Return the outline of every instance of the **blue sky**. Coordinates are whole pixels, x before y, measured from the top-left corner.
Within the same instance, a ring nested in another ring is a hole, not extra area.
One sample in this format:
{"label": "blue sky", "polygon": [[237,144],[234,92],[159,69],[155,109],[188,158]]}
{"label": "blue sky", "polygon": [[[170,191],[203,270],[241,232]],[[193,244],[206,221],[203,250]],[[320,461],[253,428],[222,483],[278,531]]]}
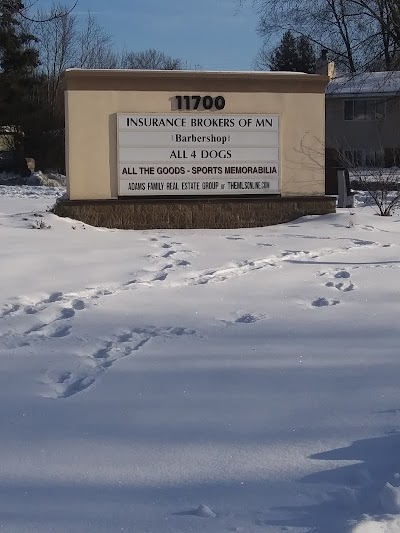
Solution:
{"label": "blue sky", "polygon": [[[80,15],[89,10],[96,15],[101,24],[113,38],[116,48],[139,51],[150,48],[155,48],[169,55],[183,59],[191,67],[198,65],[206,70],[248,70],[253,68],[253,61],[262,43],[256,32],[257,16],[251,9],[251,0],[247,0],[249,5],[239,10],[237,0],[79,0],[75,12]],[[45,7],[51,4],[53,0],[38,0],[37,6]],[[72,5],[74,1],[64,0],[63,5]]]}

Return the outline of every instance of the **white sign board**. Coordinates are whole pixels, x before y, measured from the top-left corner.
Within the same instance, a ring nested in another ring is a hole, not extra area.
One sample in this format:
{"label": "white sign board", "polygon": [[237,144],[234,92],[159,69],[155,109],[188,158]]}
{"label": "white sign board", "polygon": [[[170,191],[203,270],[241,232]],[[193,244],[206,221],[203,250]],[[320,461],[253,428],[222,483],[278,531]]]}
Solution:
{"label": "white sign board", "polygon": [[225,115],[181,113],[167,114],[118,114],[118,171],[120,196],[209,195],[276,194],[280,192],[279,170],[279,115]]}

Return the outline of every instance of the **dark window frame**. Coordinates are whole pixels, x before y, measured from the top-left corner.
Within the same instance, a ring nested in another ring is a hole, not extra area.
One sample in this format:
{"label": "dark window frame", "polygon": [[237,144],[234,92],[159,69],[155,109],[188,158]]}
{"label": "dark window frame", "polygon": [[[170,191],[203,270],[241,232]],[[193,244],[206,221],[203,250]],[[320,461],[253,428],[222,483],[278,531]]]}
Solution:
{"label": "dark window frame", "polygon": [[[362,122],[366,121],[373,122],[379,121],[386,118],[386,100],[375,98],[353,98],[351,99],[345,99],[343,106],[343,114],[345,122]],[[358,107],[363,107],[364,113],[359,113],[356,117],[355,108]],[[371,113],[371,108],[368,112],[368,110],[372,105],[373,113]],[[379,112],[380,108],[382,111],[382,104],[383,106],[383,112]]]}
{"label": "dark window frame", "polygon": [[385,168],[385,153],[384,149],[347,149],[341,151],[341,155],[347,166],[355,168]]}

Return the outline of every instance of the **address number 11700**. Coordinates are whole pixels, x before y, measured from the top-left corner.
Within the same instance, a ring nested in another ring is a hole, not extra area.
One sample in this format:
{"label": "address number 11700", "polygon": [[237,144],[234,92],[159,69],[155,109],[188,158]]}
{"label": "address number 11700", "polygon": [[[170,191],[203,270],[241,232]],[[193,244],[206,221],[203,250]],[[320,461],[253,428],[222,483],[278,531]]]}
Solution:
{"label": "address number 11700", "polygon": [[177,103],[177,108],[180,110],[195,110],[199,109],[210,110],[212,109],[223,110],[225,106],[225,100],[223,96],[219,96],[215,97],[207,96],[192,95],[188,96],[175,96]]}

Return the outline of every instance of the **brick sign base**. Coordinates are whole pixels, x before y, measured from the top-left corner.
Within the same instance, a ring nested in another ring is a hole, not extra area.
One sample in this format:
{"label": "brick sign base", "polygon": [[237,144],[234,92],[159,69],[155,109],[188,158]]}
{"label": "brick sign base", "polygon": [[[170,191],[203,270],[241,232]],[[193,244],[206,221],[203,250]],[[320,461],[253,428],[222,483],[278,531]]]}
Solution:
{"label": "brick sign base", "polygon": [[109,228],[146,230],[151,229],[219,229],[257,227],[272,225],[288,222],[305,215],[322,215],[336,212],[336,198],[326,196],[292,197],[285,198],[269,196],[260,198],[211,198],[201,199],[197,198],[189,199],[142,199],[90,200],[61,201],[57,203],[53,210],[56,215],[71,218],[92,226]]}

